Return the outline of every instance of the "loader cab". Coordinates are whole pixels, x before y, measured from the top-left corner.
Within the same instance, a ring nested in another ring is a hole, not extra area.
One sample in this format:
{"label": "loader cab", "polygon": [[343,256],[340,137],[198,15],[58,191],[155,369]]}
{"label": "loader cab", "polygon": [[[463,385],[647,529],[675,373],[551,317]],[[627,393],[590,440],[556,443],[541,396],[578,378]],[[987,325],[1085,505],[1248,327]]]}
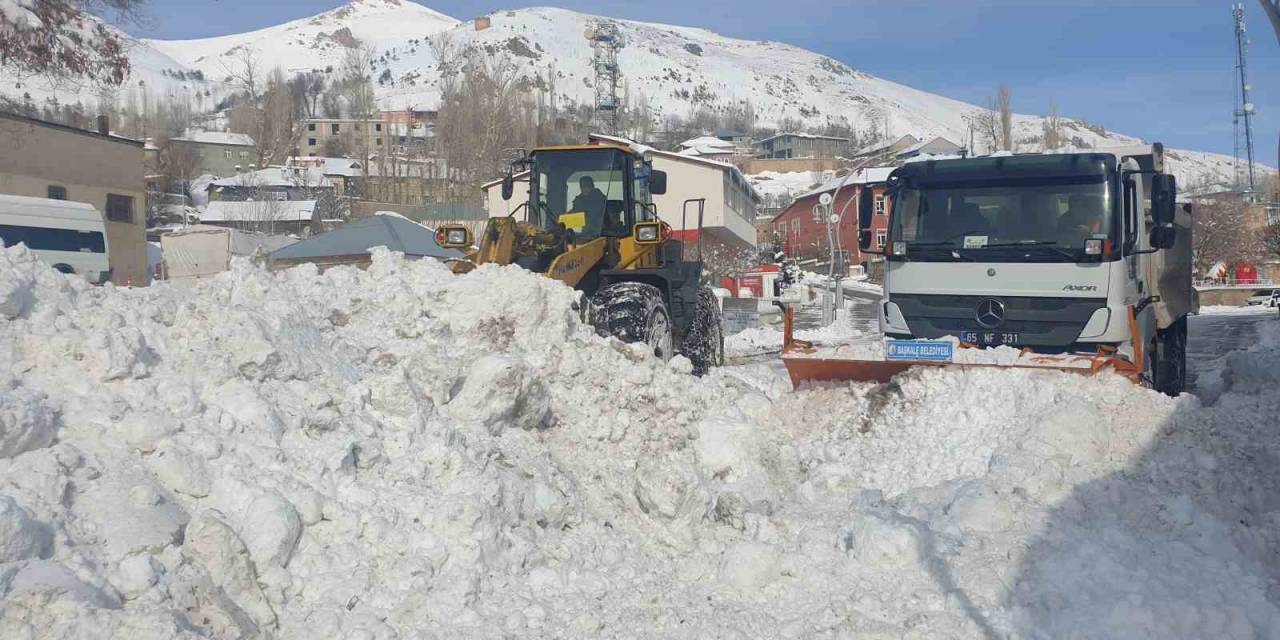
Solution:
{"label": "loader cab", "polygon": [[630,236],[634,224],[656,219],[651,194],[665,191],[665,175],[652,169],[650,163],[634,151],[620,146],[594,145],[584,146],[553,147],[534,151],[530,157],[529,222],[549,232],[561,225],[574,232],[574,243],[579,244],[602,237],[619,238]]}

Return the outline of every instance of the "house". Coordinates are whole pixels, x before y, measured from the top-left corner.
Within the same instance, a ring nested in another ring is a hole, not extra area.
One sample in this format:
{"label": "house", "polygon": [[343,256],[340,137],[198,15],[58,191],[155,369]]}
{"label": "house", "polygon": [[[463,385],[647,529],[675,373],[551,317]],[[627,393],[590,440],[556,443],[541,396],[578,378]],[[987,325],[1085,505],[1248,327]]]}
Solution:
{"label": "house", "polygon": [[401,154],[412,149],[424,147],[429,139],[434,137],[438,111],[432,110],[424,110],[407,109],[379,112],[378,116],[385,124],[390,138],[388,142]]}
{"label": "house", "polygon": [[850,140],[846,138],[800,133],[779,133],[754,143],[754,154],[756,158],[767,159],[782,159],[805,158],[817,159],[834,158],[848,155]]}
{"label": "house", "polygon": [[326,222],[332,224],[339,221],[322,217],[316,200],[255,200],[233,201],[218,200],[210,202],[200,215],[200,222],[204,225],[230,228],[248,232],[275,235],[287,234],[305,236],[322,231]]}
{"label": "house", "polygon": [[915,157],[932,155],[937,156],[952,156],[959,155],[962,150],[962,146],[942,137],[935,137],[925,141],[917,142],[898,151],[893,155],[899,160],[904,160]]}
{"label": "house", "polygon": [[909,148],[921,144],[920,140],[914,136],[908,134],[900,137],[890,142],[877,142],[854,152],[852,158],[863,163],[886,163],[891,161],[901,152]]}
{"label": "house", "polygon": [[753,142],[751,135],[734,129],[726,128],[721,128],[714,133],[714,137],[725,142],[732,144],[737,151],[739,155],[749,156],[752,154]]}
{"label": "house", "polygon": [[364,268],[371,263],[371,250],[377,247],[384,247],[403,254],[410,259],[431,257],[443,260],[461,258],[462,254],[456,250],[442,248],[436,243],[434,230],[423,226],[395,213],[380,212],[369,217],[351,221],[335,229],[272,252],[269,258],[273,269],[282,269],[305,263],[313,263],[323,268],[341,265],[352,265]]}
{"label": "house", "polygon": [[106,117],[99,117],[97,131],[86,130],[13,114],[0,112],[0,140],[4,140],[5,152],[0,154],[0,193],[90,203],[103,215],[113,282],[117,284],[145,285],[150,281],[145,234],[145,214],[144,143],[111,134]]}
{"label": "house", "polygon": [[679,154],[689,156],[720,160],[727,160],[737,155],[737,150],[734,144],[713,136],[702,136],[681,142]]}
{"label": "house", "polygon": [[832,213],[841,217],[835,228],[838,251],[842,251],[846,257],[842,260],[845,266],[861,264],[865,266],[872,259],[858,248],[858,213],[859,200],[864,189],[871,189],[874,195],[872,220],[873,248],[879,250],[887,244],[888,213],[890,205],[887,180],[894,167],[875,167],[861,170],[849,177],[841,176],[832,179],[812,190],[798,196],[795,202],[772,220],[772,232],[776,243],[789,259],[797,260],[810,268],[825,268],[830,262],[831,250],[826,219],[814,210],[823,194],[833,195]]}
{"label": "house", "polygon": [[313,167],[299,167],[277,166],[240,174],[213,181],[206,187],[210,202],[221,201],[275,200],[284,201],[334,199],[336,189],[332,182],[323,174],[321,169]]}
{"label": "house", "polygon": [[244,134],[210,131],[188,131],[184,136],[169,139],[167,149],[161,151],[174,156],[185,156],[190,159],[191,171],[190,176],[196,176],[206,174],[216,176],[231,176],[250,169],[257,161],[258,155],[255,141],[251,136]]}
{"label": "house", "polygon": [[[674,238],[692,242],[698,239],[697,207],[691,203],[685,216],[686,200],[706,198],[703,213],[703,240],[736,250],[753,250],[756,245],[756,232],[753,224],[761,198],[742,172],[733,165],[704,158],[649,149],[648,154],[655,169],[668,173],[667,193],[652,196],[660,219],[672,226]],[[501,200],[500,179],[482,185],[489,217],[501,217],[515,212],[528,198],[528,173],[515,175],[517,181],[511,201]],[[629,140],[592,133],[590,143],[632,145]],[[521,210],[518,215],[519,219],[526,219],[527,211]]]}
{"label": "house", "polygon": [[357,196],[360,191],[360,180],[363,175],[363,165],[359,160],[348,158],[316,156],[295,156],[287,159],[287,166],[317,170],[332,183],[338,196]]}
{"label": "house", "polygon": [[390,129],[381,118],[365,119],[343,118],[317,118],[305,120],[300,146],[299,155],[311,157],[351,155],[360,156],[365,153],[376,153],[391,146],[393,138]]}

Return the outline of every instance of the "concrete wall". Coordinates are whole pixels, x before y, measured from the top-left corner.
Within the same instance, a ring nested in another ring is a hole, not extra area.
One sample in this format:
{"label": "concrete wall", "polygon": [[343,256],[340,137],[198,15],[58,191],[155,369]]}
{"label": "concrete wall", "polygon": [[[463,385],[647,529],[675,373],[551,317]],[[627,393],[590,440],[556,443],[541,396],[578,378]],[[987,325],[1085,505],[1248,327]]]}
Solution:
{"label": "concrete wall", "polygon": [[765,171],[784,172],[823,171],[834,170],[838,168],[838,161],[830,158],[803,159],[756,159],[744,160],[738,165],[745,174],[757,174]]}
{"label": "concrete wall", "polygon": [[[66,188],[67,200],[91,204],[104,216],[113,283],[143,285],[150,283],[145,235],[145,205],[144,152],[142,144],[117,138],[108,138],[90,132],[0,115],[0,139],[6,147],[0,155],[0,193],[41,198],[48,197],[48,186],[55,185]],[[132,197],[132,222],[116,222],[105,220],[108,193]]]}

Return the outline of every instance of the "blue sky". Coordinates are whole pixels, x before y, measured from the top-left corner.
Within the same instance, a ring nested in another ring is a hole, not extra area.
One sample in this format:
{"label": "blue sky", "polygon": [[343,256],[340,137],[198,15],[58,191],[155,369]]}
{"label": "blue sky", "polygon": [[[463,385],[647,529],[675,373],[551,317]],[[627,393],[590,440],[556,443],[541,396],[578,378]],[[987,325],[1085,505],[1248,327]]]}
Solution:
{"label": "blue sky", "polygon": [[[1234,50],[1230,2],[1216,0],[882,0],[561,0],[544,4],[615,17],[707,28],[729,36],[787,42],[826,54],[866,72],[927,91],[979,104],[1003,81],[1012,87],[1016,111],[1043,114],[1053,98],[1064,115],[1086,119],[1114,130],[1184,148],[1231,153]],[[196,38],[251,30],[318,13],[344,3],[339,0],[149,0],[147,24],[129,30],[151,38]],[[1277,129],[1280,125],[1280,47],[1257,0],[1239,0],[1245,4],[1252,43],[1249,62],[1256,109],[1258,159],[1276,166]],[[421,3],[462,20],[500,8],[490,1],[427,0]]]}

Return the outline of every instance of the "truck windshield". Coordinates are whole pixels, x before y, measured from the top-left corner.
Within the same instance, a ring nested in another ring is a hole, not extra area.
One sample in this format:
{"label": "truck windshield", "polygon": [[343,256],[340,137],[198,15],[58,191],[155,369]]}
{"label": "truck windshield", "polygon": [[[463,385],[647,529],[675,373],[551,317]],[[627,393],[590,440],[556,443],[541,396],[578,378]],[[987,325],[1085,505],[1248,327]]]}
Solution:
{"label": "truck windshield", "polygon": [[579,240],[589,240],[604,235],[624,235],[630,231],[625,216],[627,155],[615,149],[602,148],[598,150],[558,150],[540,151],[534,156],[533,173],[536,178],[533,184],[534,196],[530,220],[544,229],[551,229],[560,223],[572,229]]}
{"label": "truck windshield", "polygon": [[[890,234],[896,259],[935,261],[1070,262],[1098,260],[1099,256],[1085,254],[1086,240],[1102,240],[1103,259],[1114,252],[1116,232],[1116,200],[1110,178],[1110,164],[1100,156],[1033,156],[1024,161],[1019,157],[942,161],[960,166],[916,169],[910,166],[901,171],[902,186],[895,199]],[[1078,158],[1098,158],[1097,162],[1082,161]]]}

